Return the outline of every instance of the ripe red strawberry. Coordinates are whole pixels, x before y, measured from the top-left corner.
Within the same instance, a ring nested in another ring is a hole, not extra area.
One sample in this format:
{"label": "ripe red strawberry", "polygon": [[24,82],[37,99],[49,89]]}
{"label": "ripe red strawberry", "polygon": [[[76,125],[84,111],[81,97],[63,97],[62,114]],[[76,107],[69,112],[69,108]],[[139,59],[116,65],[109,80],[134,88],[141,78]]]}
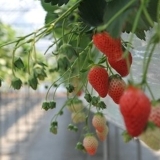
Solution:
{"label": "ripe red strawberry", "polygon": [[100,141],[105,141],[107,137],[109,130],[107,125],[106,124],[104,131],[102,132],[98,132],[100,131],[96,130],[97,137],[98,137]]}
{"label": "ripe red strawberry", "polygon": [[112,68],[114,69],[123,77],[127,76],[129,73],[132,62],[132,56],[130,52],[128,53],[128,57],[124,58],[126,57],[124,57],[116,61],[112,59],[109,59],[108,57],[108,61]]}
{"label": "ripe red strawberry", "polygon": [[109,33],[105,32],[100,32],[102,33],[98,33],[94,34],[92,38],[93,40],[94,45],[104,54],[110,59],[115,60],[113,61],[120,59],[122,55],[123,52],[122,49],[121,39],[120,38],[116,38],[116,39],[110,36]]}
{"label": "ripe red strawberry", "polygon": [[89,135],[85,136],[85,138],[83,140],[83,145],[86,151],[89,155],[94,155],[96,153],[98,145],[98,141],[95,136],[91,135]]}
{"label": "ripe red strawberry", "polygon": [[116,74],[117,75],[114,75],[109,77],[109,88],[108,93],[111,98],[112,98],[114,102],[118,104],[121,97],[126,87],[126,83],[125,82],[120,76]]}
{"label": "ripe red strawberry", "polygon": [[158,103],[157,105],[152,107],[150,115],[149,120],[155,123],[155,126],[156,124],[159,128],[160,126],[160,104]]}
{"label": "ripe red strawberry", "polygon": [[106,96],[108,92],[108,73],[103,67],[97,66],[93,66],[95,67],[92,67],[88,74],[88,79],[93,88],[98,92],[99,96],[104,97],[102,98],[106,97]]}
{"label": "ripe red strawberry", "polygon": [[102,132],[104,131],[106,124],[106,119],[102,113],[97,113],[93,116],[92,120],[92,124],[97,131]]}
{"label": "ripe red strawberry", "polygon": [[147,124],[148,119],[150,114],[151,108],[151,104],[149,99],[142,90],[134,86],[128,86],[128,87],[123,94],[120,99],[120,103],[119,101],[120,106],[120,110],[125,122],[126,128],[129,134],[133,137],[139,136],[143,131],[145,128]]}

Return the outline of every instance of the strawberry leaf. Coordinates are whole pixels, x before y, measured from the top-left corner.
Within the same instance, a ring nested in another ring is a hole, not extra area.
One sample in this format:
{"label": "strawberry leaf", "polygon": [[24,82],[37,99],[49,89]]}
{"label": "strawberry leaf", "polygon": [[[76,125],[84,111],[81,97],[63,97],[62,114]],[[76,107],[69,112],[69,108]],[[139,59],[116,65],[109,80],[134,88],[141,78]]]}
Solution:
{"label": "strawberry leaf", "polygon": [[54,5],[63,6],[61,5],[66,4],[70,1],[68,0],[44,0],[45,3],[51,3],[51,5]]}
{"label": "strawberry leaf", "polygon": [[[138,0],[133,1],[133,3],[124,9],[124,6],[131,3],[131,1],[125,0],[117,0],[115,4],[115,1],[108,2],[108,4],[106,7],[104,17],[104,23],[107,24],[116,13],[123,9],[125,10],[120,14],[108,25],[107,26],[106,30],[114,37],[119,37],[122,31],[125,32],[130,33],[132,30],[135,20],[138,9],[140,5]],[[147,31],[152,27],[150,23],[147,20],[143,12],[140,17],[138,22],[137,27],[134,33],[135,33],[138,38],[145,40],[145,31]],[[154,2],[150,0],[146,5],[146,8],[152,20],[156,22],[157,20],[157,10],[158,0],[155,0]]]}
{"label": "strawberry leaf", "polygon": [[157,17],[158,19],[157,15],[157,11],[158,7],[157,8],[159,0],[156,0],[152,1],[154,0],[149,0],[147,8],[147,10],[149,14],[153,21],[157,22]]}
{"label": "strawberry leaf", "polygon": [[[137,4],[137,0],[133,1],[133,3],[124,9],[123,13],[119,14],[120,15],[116,17],[118,18],[115,18],[111,24],[107,27],[107,31],[114,37],[118,37],[120,34],[125,24],[125,20],[126,21],[128,16],[129,16],[131,12],[132,14],[133,8],[134,10]],[[126,4],[128,4],[131,2],[127,0],[117,0],[115,4],[115,1],[112,1],[107,4],[109,5],[106,5],[104,17],[104,22],[107,24],[114,15],[126,6]]]}
{"label": "strawberry leaf", "polygon": [[127,131],[125,131],[122,133],[123,141],[126,143],[132,140],[134,138],[130,135],[129,134]]}
{"label": "strawberry leaf", "polygon": [[92,26],[97,26],[103,23],[103,19],[104,11],[106,4],[105,0],[82,0],[82,1],[79,6],[78,8],[79,10],[79,14],[82,19],[88,24]]}
{"label": "strawberry leaf", "polygon": [[48,2],[45,0],[41,0],[41,4],[44,10],[47,12],[54,13],[52,12],[58,8],[58,6],[53,6],[50,4],[51,0],[48,0]]}

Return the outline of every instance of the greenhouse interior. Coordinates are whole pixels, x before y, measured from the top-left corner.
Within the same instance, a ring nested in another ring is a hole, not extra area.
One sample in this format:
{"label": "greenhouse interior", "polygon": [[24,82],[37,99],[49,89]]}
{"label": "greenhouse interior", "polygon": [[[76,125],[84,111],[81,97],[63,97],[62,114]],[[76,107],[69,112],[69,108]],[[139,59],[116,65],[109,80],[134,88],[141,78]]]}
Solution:
{"label": "greenhouse interior", "polygon": [[11,0],[13,1],[0,0],[0,160],[117,160],[160,160],[160,52],[160,0],[130,0],[99,0],[98,2],[95,0]]}

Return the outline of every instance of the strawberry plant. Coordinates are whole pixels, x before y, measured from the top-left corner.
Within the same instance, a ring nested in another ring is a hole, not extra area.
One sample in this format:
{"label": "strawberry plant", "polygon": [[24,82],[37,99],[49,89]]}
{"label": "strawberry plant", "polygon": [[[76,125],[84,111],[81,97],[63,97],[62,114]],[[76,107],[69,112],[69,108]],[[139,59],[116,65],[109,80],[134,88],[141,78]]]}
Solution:
{"label": "strawberry plant", "polygon": [[[19,90],[24,84],[28,84],[32,89],[36,90],[41,82],[49,81],[52,84],[48,87],[45,99],[41,107],[47,111],[56,108],[56,104],[55,97],[58,87],[63,86],[66,90],[66,95],[67,99],[65,103],[53,117],[51,124],[50,131],[54,134],[58,134],[58,117],[63,116],[64,108],[68,108],[72,111],[71,118],[73,123],[68,126],[69,130],[77,131],[77,123],[84,123],[83,135],[90,135],[78,142],[76,148],[85,151],[91,155],[95,154],[98,146],[98,142],[95,136],[98,136],[100,140],[104,140],[108,130],[104,124],[107,117],[98,116],[96,121],[92,120],[95,131],[93,134],[89,126],[89,119],[91,116],[92,109],[104,116],[107,109],[106,102],[108,98],[112,98],[120,112],[125,124],[124,128],[127,132],[129,138],[136,137],[144,133],[149,127],[148,123],[151,110],[151,102],[156,100],[154,91],[151,86],[149,80],[148,72],[152,63],[155,51],[160,42],[160,0],[129,0],[77,0],[41,0],[42,6],[46,12],[45,23],[41,28],[25,36],[17,38],[13,41],[9,41],[0,44],[0,49],[12,45],[12,60],[9,64],[13,78],[10,83],[13,88]],[[138,68],[137,74],[140,72],[140,78],[133,74],[134,56],[134,40],[136,36],[143,44],[145,40],[146,47],[143,56],[142,68]],[[42,58],[46,57],[47,65],[43,59],[37,57],[36,44],[41,38],[48,38],[53,42],[47,46]],[[27,44],[28,48],[26,54],[28,63],[24,63],[24,59],[20,56],[17,57],[19,48],[23,47]],[[23,78],[18,73],[23,71],[25,73],[27,82],[25,83]],[[146,39],[146,33],[152,30],[151,36]],[[103,130],[99,130],[97,126],[103,126]],[[51,93],[53,99],[48,98]],[[127,38],[122,37],[127,33]],[[50,92],[54,87],[54,93]],[[85,104],[81,105],[82,99]]]}

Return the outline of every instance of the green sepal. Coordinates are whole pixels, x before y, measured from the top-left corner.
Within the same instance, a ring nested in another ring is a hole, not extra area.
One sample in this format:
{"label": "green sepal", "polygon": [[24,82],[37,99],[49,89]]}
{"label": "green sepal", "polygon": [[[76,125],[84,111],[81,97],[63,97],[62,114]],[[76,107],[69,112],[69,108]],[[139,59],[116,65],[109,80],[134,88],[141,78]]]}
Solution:
{"label": "green sepal", "polygon": [[56,108],[56,102],[54,101],[50,101],[49,104],[49,108],[51,109]]}
{"label": "green sepal", "polygon": [[49,106],[49,102],[43,102],[42,104],[42,108],[47,111],[50,107]]}
{"label": "green sepal", "polygon": [[85,149],[82,143],[81,142],[77,142],[76,147],[76,149],[81,150],[85,150]]}
{"label": "green sepal", "polygon": [[68,59],[72,59],[73,57],[78,56],[78,55],[73,47],[69,44],[66,43],[62,45],[59,49],[60,54],[66,55]]}
{"label": "green sepal", "polygon": [[54,134],[57,134],[58,130],[57,131],[57,126],[51,126],[50,128],[50,132]]}
{"label": "green sepal", "polygon": [[74,86],[70,84],[66,87],[66,88],[69,93],[72,93],[74,90]]}
{"label": "green sepal", "polygon": [[90,94],[85,94],[84,98],[85,98],[88,103],[90,103],[92,100],[92,98]]}
{"label": "green sepal", "polygon": [[32,89],[36,90],[38,85],[38,81],[35,75],[34,74],[30,76],[28,81],[29,85]]}
{"label": "green sepal", "polygon": [[100,98],[95,96],[93,96],[92,99],[92,104],[93,106],[97,106],[99,102]]}
{"label": "green sepal", "polygon": [[23,69],[24,68],[24,64],[21,58],[19,58],[14,61],[14,66],[19,69]]}
{"label": "green sepal", "polygon": [[106,104],[102,101],[100,101],[97,105],[98,108],[105,109],[107,108]]}
{"label": "green sepal", "polygon": [[122,133],[123,141],[127,143],[128,142],[132,140],[134,138],[126,131],[125,131]]}
{"label": "green sepal", "polygon": [[14,77],[11,81],[11,86],[15,89],[19,90],[21,88],[22,84],[22,83],[21,79],[20,79],[16,77]]}

